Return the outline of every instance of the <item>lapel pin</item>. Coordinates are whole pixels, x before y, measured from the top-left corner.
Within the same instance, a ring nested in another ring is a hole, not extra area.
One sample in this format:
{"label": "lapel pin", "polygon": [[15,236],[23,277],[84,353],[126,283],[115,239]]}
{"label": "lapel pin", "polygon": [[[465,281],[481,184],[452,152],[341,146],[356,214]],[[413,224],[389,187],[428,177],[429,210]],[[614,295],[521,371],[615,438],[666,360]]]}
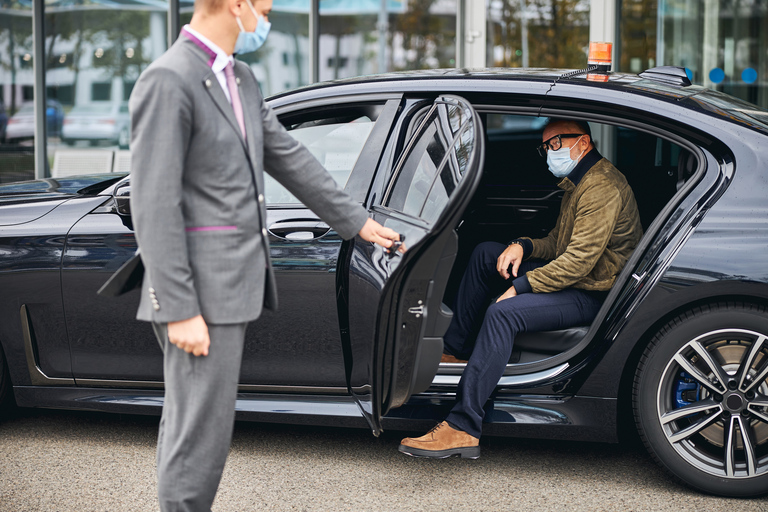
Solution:
{"label": "lapel pin", "polygon": [[206,79],[205,81],[205,85],[208,89],[209,88],[212,86],[212,83],[210,79]]}
{"label": "lapel pin", "polygon": [[238,78],[240,77],[236,78],[236,81],[237,85],[240,85],[240,78]]}

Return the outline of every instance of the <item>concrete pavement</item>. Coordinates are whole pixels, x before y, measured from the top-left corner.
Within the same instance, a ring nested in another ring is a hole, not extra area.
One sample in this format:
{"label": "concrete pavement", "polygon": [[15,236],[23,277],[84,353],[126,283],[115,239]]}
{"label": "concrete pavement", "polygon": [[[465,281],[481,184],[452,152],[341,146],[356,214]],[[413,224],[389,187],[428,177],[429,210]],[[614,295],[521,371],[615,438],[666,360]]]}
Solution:
{"label": "concrete pavement", "polygon": [[[768,511],[768,498],[756,500],[725,499],[704,495],[676,484],[659,469],[641,447],[485,437],[481,441],[483,456],[475,461],[455,458],[437,461],[411,458],[396,452],[402,433],[387,432],[377,440],[368,431],[261,424],[239,423],[213,511],[431,511],[560,510],[747,511]],[[0,511],[156,511],[154,452],[158,418],[81,412],[22,410],[0,424]]]}

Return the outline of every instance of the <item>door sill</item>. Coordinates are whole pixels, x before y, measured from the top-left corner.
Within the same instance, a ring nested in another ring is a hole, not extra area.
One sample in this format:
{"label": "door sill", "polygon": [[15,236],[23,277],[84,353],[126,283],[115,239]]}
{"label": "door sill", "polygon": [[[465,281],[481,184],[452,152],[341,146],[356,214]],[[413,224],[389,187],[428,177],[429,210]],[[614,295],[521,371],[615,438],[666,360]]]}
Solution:
{"label": "door sill", "polygon": [[[553,378],[559,375],[569,368],[569,363],[564,363],[555,367],[545,370],[528,374],[516,375],[504,375],[499,381],[498,387],[514,387],[522,385],[526,385]],[[466,365],[465,363],[440,363],[438,373],[434,378],[431,387],[434,388],[443,388],[447,387],[454,388],[458,385],[463,370]],[[506,368],[516,366],[508,364]]]}

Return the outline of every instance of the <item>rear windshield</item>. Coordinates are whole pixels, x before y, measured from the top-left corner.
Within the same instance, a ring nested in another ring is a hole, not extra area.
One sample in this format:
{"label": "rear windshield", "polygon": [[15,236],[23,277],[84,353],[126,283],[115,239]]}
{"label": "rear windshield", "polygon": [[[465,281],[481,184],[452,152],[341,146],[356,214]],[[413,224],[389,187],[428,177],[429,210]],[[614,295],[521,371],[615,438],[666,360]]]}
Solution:
{"label": "rear windshield", "polygon": [[695,101],[705,109],[733,121],[746,126],[760,132],[768,134],[768,110],[756,105],[720,92],[711,90],[707,90],[706,92],[690,97],[688,101]]}
{"label": "rear windshield", "polygon": [[630,84],[626,87],[639,89],[674,98],[680,101],[689,102],[694,102],[703,109],[731,121],[768,135],[768,110],[756,105],[721,92],[697,86],[682,87],[663,84],[646,78]]}

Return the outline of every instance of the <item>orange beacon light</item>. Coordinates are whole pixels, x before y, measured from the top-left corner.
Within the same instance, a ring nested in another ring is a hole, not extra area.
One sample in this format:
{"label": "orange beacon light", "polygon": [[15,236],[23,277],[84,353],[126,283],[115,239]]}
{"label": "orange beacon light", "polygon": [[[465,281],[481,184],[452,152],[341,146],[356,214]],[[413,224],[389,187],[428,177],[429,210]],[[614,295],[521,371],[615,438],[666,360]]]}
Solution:
{"label": "orange beacon light", "polygon": [[590,42],[588,57],[588,66],[598,66],[597,71],[608,71],[611,69],[612,61],[612,43],[608,42]]}

